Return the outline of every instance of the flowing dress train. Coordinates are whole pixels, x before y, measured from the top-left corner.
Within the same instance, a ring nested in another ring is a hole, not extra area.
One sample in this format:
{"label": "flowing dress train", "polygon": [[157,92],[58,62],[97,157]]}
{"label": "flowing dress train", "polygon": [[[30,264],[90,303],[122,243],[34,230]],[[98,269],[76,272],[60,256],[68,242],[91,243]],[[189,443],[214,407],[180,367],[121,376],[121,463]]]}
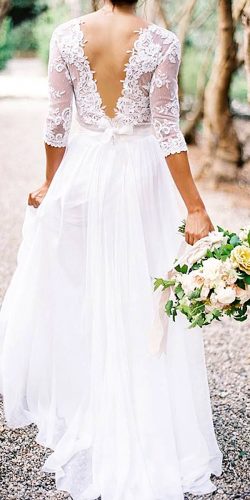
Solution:
{"label": "flowing dress train", "polygon": [[[74,500],[94,500],[100,495],[103,500],[183,500],[185,492],[201,495],[215,490],[209,475],[221,473],[221,454],[214,434],[201,330],[187,331],[186,319],[179,318],[168,326],[165,351],[158,357],[150,352],[150,333],[157,305],[153,289],[153,277],[165,274],[171,268],[182,238],[177,232],[180,216],[176,201],[176,191],[164,157],[187,149],[179,127],[179,117],[177,76],[180,58],[179,43],[174,34],[153,24],[139,30],[126,70],[126,76],[114,119],[109,119],[102,104],[88,59],[84,53],[84,21],[78,18],[57,27],[51,39],[49,70],[50,102],[44,141],[55,147],[66,146],[66,152],[43,201],[38,209],[27,205],[17,266],[4,299],[0,315],[0,390],[4,397],[4,408],[8,426],[15,428],[35,422],[38,428],[37,442],[54,450],[43,466],[44,471],[55,472],[57,489],[68,491]],[[80,131],[69,137],[73,97],[76,104]]]}

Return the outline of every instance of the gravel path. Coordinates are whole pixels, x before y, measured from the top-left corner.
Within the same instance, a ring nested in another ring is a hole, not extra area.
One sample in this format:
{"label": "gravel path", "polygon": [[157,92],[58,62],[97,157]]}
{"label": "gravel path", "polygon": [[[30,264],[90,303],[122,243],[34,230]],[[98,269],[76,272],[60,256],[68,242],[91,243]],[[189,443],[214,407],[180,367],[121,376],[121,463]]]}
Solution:
{"label": "gravel path", "polygon": [[[214,480],[218,487],[217,493],[199,498],[220,500],[237,499],[250,499],[249,453],[249,407],[247,410],[247,372],[249,368],[248,349],[250,338],[249,321],[242,325],[235,322],[223,321],[206,329],[204,333],[208,371],[215,426],[220,446],[224,454],[223,476]],[[0,141],[1,159],[0,176],[1,180],[0,197],[0,224],[2,235],[0,242],[0,293],[2,298],[15,266],[17,249],[20,242],[23,217],[27,194],[41,182],[44,170],[44,160],[42,142],[42,130],[46,107],[45,101],[36,99],[31,101],[23,99],[16,100],[6,99],[1,101],[0,118],[2,126]],[[0,437],[0,500],[19,500],[70,499],[69,494],[55,492],[53,476],[39,472],[40,468],[50,452],[36,444],[34,438],[37,431],[35,424],[20,430],[10,430],[5,426],[1,406]],[[244,191],[228,194],[219,191],[215,192],[207,191],[203,187],[202,194],[215,223],[237,230],[243,222],[250,219],[250,212]]]}

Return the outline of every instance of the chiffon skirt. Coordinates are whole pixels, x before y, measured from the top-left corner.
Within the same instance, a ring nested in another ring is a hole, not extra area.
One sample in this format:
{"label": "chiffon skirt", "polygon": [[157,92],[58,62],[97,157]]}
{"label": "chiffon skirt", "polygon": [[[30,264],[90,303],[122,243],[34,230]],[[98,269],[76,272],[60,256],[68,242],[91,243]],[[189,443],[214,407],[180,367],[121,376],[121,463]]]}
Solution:
{"label": "chiffon skirt", "polygon": [[186,319],[179,318],[167,328],[165,352],[157,356],[150,351],[150,334],[157,306],[153,285],[154,277],[165,275],[172,265],[183,237],[176,232],[181,221],[175,189],[159,145],[151,130],[142,129],[132,135],[116,137],[97,131],[82,130],[71,138],[60,166],[41,205],[36,209],[27,205],[23,227],[23,238],[19,249],[17,267],[5,296],[0,315],[0,390],[4,398],[4,410],[8,425],[14,429],[33,422],[38,426],[37,442],[53,450],[41,470],[55,473],[57,489],[69,492],[74,500],[92,500],[101,495],[102,500],[182,500],[185,492],[201,495],[215,490],[209,475],[221,473],[221,454],[216,441],[213,427],[201,330],[187,330]]}

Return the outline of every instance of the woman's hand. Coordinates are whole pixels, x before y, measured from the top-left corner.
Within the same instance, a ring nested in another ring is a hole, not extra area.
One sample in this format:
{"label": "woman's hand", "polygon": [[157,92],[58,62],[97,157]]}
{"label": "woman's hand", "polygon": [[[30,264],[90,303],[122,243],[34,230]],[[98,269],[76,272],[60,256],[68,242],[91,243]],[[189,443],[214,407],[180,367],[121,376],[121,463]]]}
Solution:
{"label": "woman's hand", "polygon": [[188,244],[192,245],[201,238],[207,236],[210,231],[214,230],[214,227],[207,213],[203,202],[197,188],[193,178],[188,159],[187,152],[183,152],[174,154],[167,156],[167,164],[176,186],[186,206],[188,213],[185,231],[185,239]]}
{"label": "woman's hand", "polygon": [[50,183],[47,181],[45,181],[43,185],[35,191],[29,194],[28,201],[28,205],[30,205],[34,207],[34,208],[38,208],[41,203],[43,200],[49,188]]}
{"label": "woman's hand", "polygon": [[197,241],[202,238],[208,235],[208,233],[214,230],[214,227],[205,209],[206,208],[193,212],[189,212],[187,217],[185,231],[185,239],[188,244],[193,245]]}

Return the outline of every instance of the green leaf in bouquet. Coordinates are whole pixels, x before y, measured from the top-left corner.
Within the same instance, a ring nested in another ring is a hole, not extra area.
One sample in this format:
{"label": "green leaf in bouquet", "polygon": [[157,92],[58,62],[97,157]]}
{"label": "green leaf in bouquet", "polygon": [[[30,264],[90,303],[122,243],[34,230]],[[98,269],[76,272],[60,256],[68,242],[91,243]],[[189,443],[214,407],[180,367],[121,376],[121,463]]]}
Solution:
{"label": "green leaf in bouquet", "polygon": [[239,279],[244,280],[245,284],[250,285],[250,275],[249,275],[243,271],[238,271],[238,274],[237,272]]}
{"label": "green leaf in bouquet", "polygon": [[176,283],[174,279],[170,280],[164,280],[164,288],[168,288],[175,285],[175,283]]}
{"label": "green leaf in bouquet", "polygon": [[177,311],[174,307],[172,310],[172,316],[174,322],[177,315]]}
{"label": "green leaf in bouquet", "polygon": [[205,256],[206,258],[210,258],[214,256],[214,253],[209,249],[208,249]]}
{"label": "green leaf in bouquet", "polygon": [[206,317],[206,321],[208,325],[211,321],[212,321],[214,317],[212,313],[212,312],[208,313],[207,313],[205,317]]}
{"label": "green leaf in bouquet", "polygon": [[221,259],[222,252],[221,249],[215,249],[213,253],[214,253],[214,255],[217,259]]}
{"label": "green leaf in bouquet", "polygon": [[161,286],[165,289],[171,286],[174,286],[175,284],[175,280],[165,280],[161,278],[155,278],[154,285],[154,291],[155,291]]}
{"label": "green leaf in bouquet", "polygon": [[187,274],[188,268],[188,267],[185,263],[183,266],[177,265],[175,268],[176,271],[182,274]]}
{"label": "green leaf in bouquet", "polygon": [[189,306],[187,305],[182,305],[178,307],[179,310],[187,316],[190,317],[191,315],[191,311]]}
{"label": "green leaf in bouquet", "polygon": [[238,236],[239,235],[233,234],[230,238],[229,243],[234,247],[240,244],[241,242]]}
{"label": "green leaf in bouquet", "polygon": [[228,243],[222,246],[225,248],[225,249],[230,251],[234,248],[232,244]]}
{"label": "green leaf in bouquet", "polygon": [[199,261],[201,262],[196,262],[196,263],[192,265],[192,270],[196,270],[202,267],[203,265],[203,261]]}
{"label": "green leaf in bouquet", "polygon": [[247,307],[244,303],[241,307],[241,308],[238,309],[237,312],[239,316],[244,316],[247,312]]}
{"label": "green leaf in bouquet", "polygon": [[233,251],[234,246],[230,244],[227,244],[223,245],[218,249],[220,257],[221,256],[222,257],[226,256],[226,259],[229,255],[230,256],[232,249]]}
{"label": "green leaf in bouquet", "polygon": [[173,304],[173,300],[168,300],[168,301],[165,306],[165,311],[168,316],[171,316],[172,312]]}
{"label": "green leaf in bouquet", "polygon": [[185,295],[183,290],[181,284],[178,284],[176,288],[175,289],[175,294],[178,298],[179,300],[183,298],[184,294]]}
{"label": "green leaf in bouquet", "polygon": [[246,275],[246,273],[245,272],[238,269],[237,272],[237,274],[239,278],[244,280]]}
{"label": "green leaf in bouquet", "polygon": [[163,279],[161,278],[155,278],[154,285],[154,291],[155,291],[162,285],[163,287]]}
{"label": "green leaf in bouquet", "polygon": [[224,233],[225,235],[226,232],[223,228],[217,225],[217,227],[218,231]]}
{"label": "green leaf in bouquet", "polygon": [[249,230],[247,237],[247,241],[250,247],[250,232]]}
{"label": "green leaf in bouquet", "polygon": [[234,316],[234,319],[237,321],[243,322],[243,321],[247,320],[247,315],[243,315],[245,316]]}
{"label": "green leaf in bouquet", "polygon": [[214,318],[218,319],[222,314],[220,310],[218,309],[214,309],[212,312]]}
{"label": "green leaf in bouquet", "polygon": [[205,304],[203,303],[198,303],[196,302],[190,307],[192,316],[196,316],[196,315],[204,312],[205,310]]}
{"label": "green leaf in bouquet", "polygon": [[237,279],[236,284],[238,287],[244,290],[246,289],[246,285],[244,279]]}
{"label": "green leaf in bouquet", "polygon": [[231,245],[229,250],[227,247],[227,245],[223,245],[219,248],[214,250],[214,256],[218,259],[224,261],[227,259],[230,254],[233,247]]}
{"label": "green leaf in bouquet", "polygon": [[183,234],[185,233],[186,221],[184,220],[183,219],[179,227],[178,228],[178,233],[179,231],[182,235]]}
{"label": "green leaf in bouquet", "polygon": [[222,261],[226,261],[228,257],[228,255],[224,254],[222,256],[221,254],[221,259]]}
{"label": "green leaf in bouquet", "polygon": [[193,320],[190,325],[189,328],[193,328],[197,326],[202,327],[204,324],[204,319],[203,314],[198,314]]}
{"label": "green leaf in bouquet", "polygon": [[201,288],[195,288],[195,289],[189,296],[190,299],[193,300],[191,299],[196,299],[200,297],[201,292]]}
{"label": "green leaf in bouquet", "polygon": [[247,275],[245,272],[245,275],[244,280],[246,284],[250,285],[250,275]]}
{"label": "green leaf in bouquet", "polygon": [[170,280],[165,280],[162,278],[155,278],[154,285],[154,291],[161,286],[162,286],[165,291],[165,288],[170,288],[168,287],[173,286],[175,285],[175,281],[174,279]]}

